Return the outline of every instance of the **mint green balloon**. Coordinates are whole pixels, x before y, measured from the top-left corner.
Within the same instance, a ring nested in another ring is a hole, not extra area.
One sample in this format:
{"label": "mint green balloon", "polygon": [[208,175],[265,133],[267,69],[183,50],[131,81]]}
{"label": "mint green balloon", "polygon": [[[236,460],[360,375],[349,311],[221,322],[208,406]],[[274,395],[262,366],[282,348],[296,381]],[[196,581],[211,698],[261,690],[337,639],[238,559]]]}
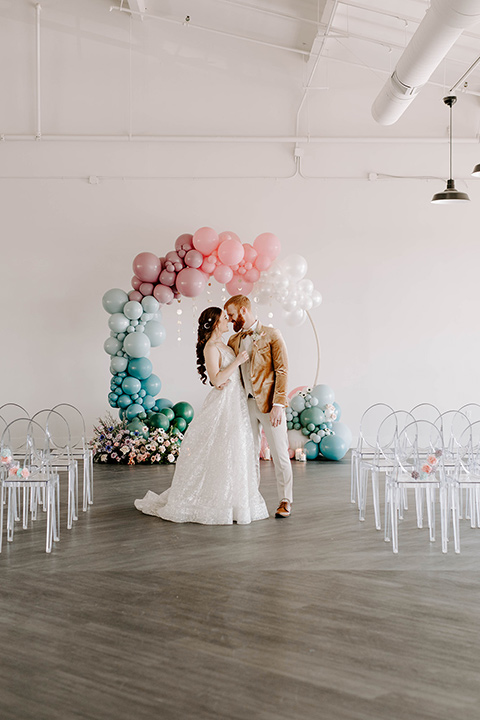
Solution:
{"label": "mint green balloon", "polygon": [[129,325],[129,321],[127,317],[122,313],[115,313],[110,316],[108,321],[108,325],[111,330],[117,333],[125,332]]}
{"label": "mint green balloon", "polygon": [[107,291],[103,296],[102,300],[102,304],[104,308],[107,312],[111,314],[118,313],[122,312],[124,306],[129,300],[128,296],[126,292],[118,288],[114,288]]}
{"label": "mint green balloon", "polygon": [[325,417],[323,411],[318,407],[312,407],[306,409],[301,412],[300,417],[300,421],[303,427],[308,427],[311,423],[315,426],[320,424],[324,421]]}
{"label": "mint green balloon", "polygon": [[128,358],[115,356],[111,358],[110,367],[110,371],[114,374],[121,372],[123,372],[127,369],[128,363]]}
{"label": "mint green balloon", "polygon": [[104,345],[104,349],[107,354],[114,356],[120,351],[122,347],[122,343],[114,337],[110,337],[105,340]]}

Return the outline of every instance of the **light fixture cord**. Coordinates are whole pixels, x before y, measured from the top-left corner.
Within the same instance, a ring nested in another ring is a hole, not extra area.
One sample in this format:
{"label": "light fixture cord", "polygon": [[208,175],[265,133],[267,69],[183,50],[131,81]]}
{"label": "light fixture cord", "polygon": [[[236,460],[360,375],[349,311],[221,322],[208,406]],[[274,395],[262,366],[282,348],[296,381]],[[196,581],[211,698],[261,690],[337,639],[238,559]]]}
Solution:
{"label": "light fixture cord", "polygon": [[450,113],[449,134],[449,146],[450,150],[449,151],[450,179],[454,178],[453,177],[452,162],[452,117],[453,117],[452,113],[452,109],[453,105],[451,103],[450,105]]}

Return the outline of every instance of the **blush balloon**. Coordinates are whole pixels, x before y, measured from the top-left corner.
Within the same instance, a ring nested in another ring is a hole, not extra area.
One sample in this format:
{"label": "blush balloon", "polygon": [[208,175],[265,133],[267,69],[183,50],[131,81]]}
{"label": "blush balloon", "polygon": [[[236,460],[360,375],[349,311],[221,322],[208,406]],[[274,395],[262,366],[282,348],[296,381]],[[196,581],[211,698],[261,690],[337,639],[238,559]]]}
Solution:
{"label": "blush balloon", "polygon": [[192,249],[186,253],[185,258],[185,264],[192,268],[200,268],[202,264],[204,259],[202,254],[198,250]]}
{"label": "blush balloon", "polygon": [[240,294],[247,295],[251,292],[253,288],[253,284],[249,282],[238,276],[234,276],[232,280],[226,284],[226,288],[228,292],[232,295]]}
{"label": "blush balloon", "polygon": [[142,282],[135,274],[132,278],[131,283],[133,289],[135,290],[139,290],[140,286],[142,283]]}
{"label": "blush balloon", "polygon": [[143,296],[149,296],[152,294],[154,286],[153,283],[142,283],[138,289]]}
{"label": "blush balloon", "polygon": [[192,239],[193,241],[193,235],[186,233],[181,235],[176,239],[175,244],[175,251],[183,250],[187,251],[193,248]]}
{"label": "blush balloon", "polygon": [[172,301],[174,297],[174,294],[171,288],[161,284],[159,284],[154,287],[153,294],[157,301],[162,304],[166,304]]}
{"label": "blush balloon", "polygon": [[143,296],[141,292],[137,290],[132,290],[128,295],[130,301],[135,301],[140,303],[143,298]]}
{"label": "blush balloon", "polygon": [[260,271],[264,271],[268,269],[272,263],[274,261],[268,256],[259,254],[256,259],[255,262],[255,267]]}
{"label": "blush balloon", "polygon": [[185,268],[179,272],[176,281],[176,288],[181,294],[187,297],[195,297],[201,294],[205,288],[206,282],[205,275],[200,270],[193,268]]}
{"label": "blush balloon", "polygon": [[253,243],[254,247],[259,254],[269,256],[273,260],[278,256],[281,250],[281,245],[279,239],[274,234],[266,232],[268,233],[263,233],[258,236]]}
{"label": "blush balloon", "polygon": [[208,275],[210,275],[214,272],[215,268],[216,267],[214,263],[211,263],[206,260],[202,263],[201,270],[202,271]]}
{"label": "blush balloon", "polygon": [[245,262],[248,262],[253,263],[258,255],[257,251],[252,245],[248,243],[244,243],[243,245],[244,249],[244,256]]}
{"label": "blush balloon", "polygon": [[234,233],[230,231],[224,231],[219,234],[219,237],[220,243],[224,242],[226,240],[235,240],[240,243],[240,238]]}
{"label": "blush balloon", "polygon": [[230,267],[223,265],[218,265],[214,271],[214,279],[218,282],[223,284],[228,283],[232,280],[233,276],[233,271]]}
{"label": "blush balloon", "polygon": [[163,270],[160,274],[160,275],[159,279],[162,284],[168,286],[173,286],[175,282],[176,277],[176,273],[174,272],[170,272],[167,270]]}
{"label": "blush balloon", "polygon": [[254,268],[250,268],[252,269],[249,269],[245,272],[244,279],[249,282],[254,283],[258,281],[260,277],[260,273],[258,269]]}
{"label": "blush balloon", "polygon": [[244,248],[240,241],[232,238],[223,241],[220,245],[218,251],[218,257],[223,264],[232,266],[240,263],[244,256]]}
{"label": "blush balloon", "polygon": [[192,242],[195,249],[201,252],[204,256],[208,256],[210,254],[218,247],[219,241],[219,236],[213,228],[207,227],[202,227],[195,232]]}
{"label": "blush balloon", "polygon": [[142,252],[134,258],[132,265],[134,274],[143,282],[148,282],[155,283],[158,279],[161,268],[161,261],[157,256],[149,252]]}

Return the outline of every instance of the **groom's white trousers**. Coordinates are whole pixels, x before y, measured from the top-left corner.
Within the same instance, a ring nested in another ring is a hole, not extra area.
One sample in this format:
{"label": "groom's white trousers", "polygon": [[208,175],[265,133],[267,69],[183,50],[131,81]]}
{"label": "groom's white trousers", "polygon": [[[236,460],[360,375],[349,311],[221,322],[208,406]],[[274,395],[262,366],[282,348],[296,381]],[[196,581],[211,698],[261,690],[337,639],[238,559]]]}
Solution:
{"label": "groom's white trousers", "polygon": [[271,425],[270,417],[269,413],[261,413],[254,397],[248,397],[248,407],[253,433],[255,445],[256,458],[259,458],[261,443],[261,427],[263,427],[273,460],[277,484],[277,489],[279,502],[285,499],[293,503],[293,476],[290,458],[288,448],[288,440],[285,411],[282,415],[282,420],[279,426],[275,427]]}

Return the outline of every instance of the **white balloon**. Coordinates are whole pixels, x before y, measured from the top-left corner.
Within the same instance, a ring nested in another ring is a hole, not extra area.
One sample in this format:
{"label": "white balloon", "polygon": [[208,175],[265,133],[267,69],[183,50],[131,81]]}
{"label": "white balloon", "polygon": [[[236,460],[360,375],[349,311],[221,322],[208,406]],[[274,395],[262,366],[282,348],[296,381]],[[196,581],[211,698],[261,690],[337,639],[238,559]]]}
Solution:
{"label": "white balloon", "polygon": [[308,295],[312,294],[314,290],[314,286],[313,282],[309,279],[305,278],[298,283],[298,286],[299,290]]}
{"label": "white balloon", "polygon": [[322,302],[322,296],[320,292],[316,290],[314,290],[312,294],[312,300],[314,309],[315,308],[319,306]]}
{"label": "white balloon", "polygon": [[290,312],[285,312],[285,319],[288,325],[295,326],[299,326],[303,324],[306,319],[306,314],[302,309],[298,308]]}
{"label": "white balloon", "polygon": [[297,306],[297,301],[294,299],[290,299],[288,296],[287,298],[283,303],[283,309],[288,313],[296,310]]}
{"label": "white balloon", "polygon": [[308,269],[308,264],[306,260],[302,255],[293,254],[288,256],[282,261],[281,266],[288,276],[296,280],[301,280],[305,276]]}

